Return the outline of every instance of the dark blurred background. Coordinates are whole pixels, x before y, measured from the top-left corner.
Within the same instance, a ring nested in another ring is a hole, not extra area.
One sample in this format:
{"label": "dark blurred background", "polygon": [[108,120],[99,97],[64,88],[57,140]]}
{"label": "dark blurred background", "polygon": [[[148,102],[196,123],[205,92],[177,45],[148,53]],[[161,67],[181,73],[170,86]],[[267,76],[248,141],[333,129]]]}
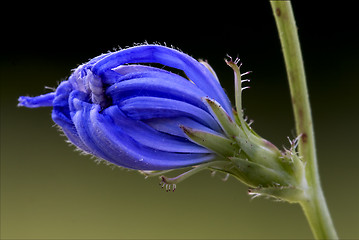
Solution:
{"label": "dark blurred background", "polygon": [[[96,2],[75,6],[56,3],[4,6],[3,10],[0,65],[1,89],[1,238],[8,239],[162,239],[185,238],[198,239],[300,239],[313,238],[300,206],[263,199],[249,199],[246,187],[232,178],[223,183],[221,174],[211,177],[209,172],[203,172],[178,185],[175,193],[167,193],[159,187],[157,178],[147,179],[135,172],[111,168],[103,164],[98,165],[88,156],[82,156],[66,143],[64,137],[60,136],[50,117],[51,108],[35,109],[16,108],[19,95],[38,95],[50,91],[43,86],[55,87],[70,75],[72,69],[91,58],[105,52],[143,42],[172,45],[196,58],[207,59],[215,70],[228,94],[233,101],[233,73],[223,60],[227,54],[241,58],[244,71],[254,71],[249,76],[251,89],[244,91],[244,111],[254,122],[253,126],[256,131],[279,147],[288,146],[287,136],[294,138],[294,126],[289,91],[280,44],[269,2],[265,1],[211,3],[202,4],[170,4],[150,3]],[[295,1],[293,5],[301,41],[312,108],[322,184],[333,219],[340,237],[347,239],[359,239],[359,171],[358,145],[359,37],[357,7],[354,3],[333,1],[321,2]]]}

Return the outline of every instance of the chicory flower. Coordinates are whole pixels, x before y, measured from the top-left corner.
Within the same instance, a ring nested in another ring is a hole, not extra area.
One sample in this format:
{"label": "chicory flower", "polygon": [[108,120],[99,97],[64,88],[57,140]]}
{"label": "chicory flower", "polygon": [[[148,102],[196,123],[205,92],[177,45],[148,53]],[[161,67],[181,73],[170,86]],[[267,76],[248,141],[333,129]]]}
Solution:
{"label": "chicory flower", "polygon": [[[249,192],[254,195],[266,195],[293,202],[302,199],[304,190],[307,186],[305,179],[304,165],[296,151],[296,141],[291,141],[291,149],[281,151],[268,141],[262,138],[252,129],[243,116],[241,94],[243,89],[241,85],[244,81],[238,65],[238,61],[227,60],[226,63],[234,70],[235,84],[235,103],[237,111],[233,111],[229,100],[221,86],[213,69],[205,62],[200,62],[181,52],[167,47],[155,45],[143,45],[101,55],[78,67],[66,81],[61,82],[56,91],[35,97],[19,97],[19,105],[31,108],[53,106],[52,118],[73,144],[83,151],[122,167],[138,170],[148,176],[156,176],[173,169],[188,167],[192,169],[174,178],[161,176],[163,187],[175,189],[175,184],[203,169],[222,172],[233,176],[252,188]],[[183,72],[185,76],[164,69],[163,66]]]}
{"label": "chicory flower", "polygon": [[[71,143],[86,152],[117,165],[127,168],[141,170],[162,170],[179,168],[201,164],[218,159],[217,153],[190,140],[183,129],[196,129],[212,135],[222,136],[224,132],[206,104],[204,98],[213,99],[223,107],[229,116],[233,117],[232,108],[229,100],[209,65],[201,63],[189,56],[177,50],[163,46],[153,45],[143,45],[101,55],[78,67],[66,81],[61,82],[56,91],[35,97],[19,97],[19,106],[32,108],[43,107],[53,107],[52,116],[53,121],[60,127]],[[183,71],[187,78],[158,67],[147,66],[150,64],[158,64]]]}

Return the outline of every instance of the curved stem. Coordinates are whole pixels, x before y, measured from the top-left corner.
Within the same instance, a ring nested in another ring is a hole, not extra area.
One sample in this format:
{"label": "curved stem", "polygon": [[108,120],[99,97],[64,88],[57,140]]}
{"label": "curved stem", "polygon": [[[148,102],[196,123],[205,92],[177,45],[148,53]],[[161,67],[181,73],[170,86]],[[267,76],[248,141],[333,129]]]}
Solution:
{"label": "curved stem", "polygon": [[317,239],[336,239],[338,238],[333,225],[322,190],[319,177],[312,119],[306,80],[301,50],[292,7],[290,1],[271,1],[271,4],[280,38],[285,62],[290,89],[295,120],[297,134],[301,136],[298,147],[300,156],[302,156],[303,160],[306,164],[306,179],[308,186],[307,193],[307,201],[303,201],[301,204],[309,222],[312,230]]}

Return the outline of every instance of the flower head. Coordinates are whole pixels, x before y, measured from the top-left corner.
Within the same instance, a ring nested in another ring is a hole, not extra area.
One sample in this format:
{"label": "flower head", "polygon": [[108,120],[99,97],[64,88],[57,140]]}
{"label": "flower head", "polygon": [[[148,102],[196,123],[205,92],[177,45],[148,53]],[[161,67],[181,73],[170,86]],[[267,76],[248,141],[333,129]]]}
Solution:
{"label": "flower head", "polygon": [[[232,111],[232,107],[213,70],[207,63],[200,62],[181,52],[167,47],[155,45],[143,45],[101,55],[78,67],[67,80],[62,82],[54,92],[35,97],[19,97],[19,106],[32,107],[53,106],[52,119],[60,127],[71,142],[83,151],[122,167],[139,170],[148,176],[156,176],[173,169],[188,167],[192,169],[174,178],[161,177],[162,184],[169,190],[171,186],[173,190],[178,182],[204,169],[223,172],[233,176],[252,188],[250,193],[254,195],[268,195],[294,202],[303,196],[301,189],[305,188],[304,166],[296,152],[295,145],[289,150],[281,151],[268,141],[262,138],[252,129],[243,116],[241,94],[243,89],[241,85],[244,81],[238,65],[238,61],[226,60],[227,64],[233,69],[235,81],[235,103],[237,112]],[[186,77],[164,69],[163,66],[182,71]],[[160,67],[148,66],[155,64]]]}
{"label": "flower head", "polygon": [[[19,106],[34,107],[53,106],[52,118],[65,134],[71,143],[86,152],[120,166],[132,169],[145,170],[164,170],[196,165],[217,159],[218,154],[190,140],[182,127],[200,130],[208,134],[223,135],[223,130],[202,98],[211,98],[221,104],[229,116],[233,116],[231,105],[220,84],[208,65],[200,63],[191,57],[179,51],[167,47],[155,45],[143,45],[101,55],[78,67],[66,81],[61,82],[55,92],[35,97],[19,97]],[[182,70],[187,78],[166,70],[161,67],[150,67],[148,63],[161,65]]]}

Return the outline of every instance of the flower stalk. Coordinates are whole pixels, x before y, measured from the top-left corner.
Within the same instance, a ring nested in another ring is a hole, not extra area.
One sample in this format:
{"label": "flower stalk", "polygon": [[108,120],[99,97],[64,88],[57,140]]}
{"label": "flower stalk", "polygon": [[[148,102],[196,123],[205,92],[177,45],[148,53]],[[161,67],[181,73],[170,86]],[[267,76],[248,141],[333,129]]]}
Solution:
{"label": "flower stalk", "polygon": [[306,193],[306,198],[300,202],[308,220],[314,235],[318,239],[336,239],[338,238],[332,221],[330,215],[320,183],[315,144],[313,124],[312,119],[308,93],[305,74],[302,55],[292,7],[290,1],[271,1],[271,5],[279,34],[281,44],[285,62],[290,89],[297,133],[301,135],[298,144],[299,154],[305,164],[305,175],[308,186]]}

